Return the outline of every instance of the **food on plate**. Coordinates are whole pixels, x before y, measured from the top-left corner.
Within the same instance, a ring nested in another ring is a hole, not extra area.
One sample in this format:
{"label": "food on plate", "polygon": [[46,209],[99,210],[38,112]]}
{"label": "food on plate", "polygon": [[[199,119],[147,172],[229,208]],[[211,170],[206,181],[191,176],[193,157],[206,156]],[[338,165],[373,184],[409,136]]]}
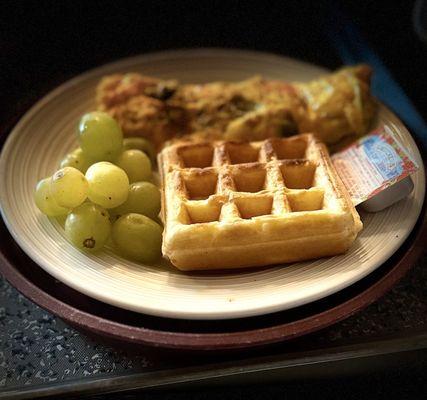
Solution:
{"label": "food on plate", "polygon": [[130,183],[147,180],[151,179],[152,171],[151,166],[151,162],[149,158],[143,151],[135,149],[130,149],[122,152],[115,162],[116,165],[121,168],[125,171],[129,179]]}
{"label": "food on plate", "polygon": [[141,214],[153,219],[156,219],[159,214],[160,210],[161,195],[157,186],[150,182],[134,182],[129,187],[129,192],[127,200],[119,206],[111,210],[112,214],[118,217],[128,213],[136,213]]}
{"label": "food on plate", "polygon": [[[159,230],[161,235],[162,228],[149,218],[157,220],[160,209],[160,190],[150,182],[144,182],[152,177],[151,164],[149,157],[142,150],[152,154],[153,146],[144,138],[129,138],[124,142],[120,126],[109,116],[99,111],[83,115],[77,132],[81,146],[70,153],[60,162],[61,169],[55,172],[52,177],[41,180],[37,185],[34,195],[35,203],[42,213],[48,216],[64,219],[65,236],[79,249],[91,252],[95,252],[103,248],[111,236],[112,222],[117,219],[121,221],[116,227],[116,242],[121,254],[130,254],[132,258],[152,260],[161,253],[161,245],[158,240]],[[136,242],[139,247],[136,251],[131,248]],[[123,243],[129,238],[129,244]]]}
{"label": "food on plate", "polygon": [[176,135],[177,133],[186,131],[186,119],[185,110],[179,105],[175,105],[167,100],[174,94],[178,85],[176,81],[161,80],[132,73],[122,75],[118,74],[105,77],[97,87],[97,101],[99,110],[107,112],[118,121],[126,136],[142,136],[148,139],[157,147]]}
{"label": "food on plate", "polygon": [[125,202],[128,196],[129,186],[129,180],[125,171],[112,163],[103,161],[94,164],[86,171],[86,177],[89,187],[87,195],[92,202],[108,209],[116,207]]}
{"label": "food on plate", "polygon": [[72,167],[65,167],[55,172],[51,177],[50,188],[51,195],[57,204],[62,207],[69,208],[73,208],[78,206],[83,203],[87,196],[88,192],[88,187],[89,185],[83,173],[77,169]]}
{"label": "food on plate", "polygon": [[146,139],[141,137],[128,137],[123,139],[123,150],[130,150],[134,149],[142,151],[148,155],[152,163],[155,163],[157,154],[155,149],[152,143]]}
{"label": "food on plate", "polygon": [[325,143],[330,144],[336,143],[347,136],[366,134],[376,113],[376,103],[370,92],[370,81],[373,70],[365,64],[353,67],[345,67],[334,73],[306,83],[297,83],[293,85],[301,102],[293,113],[299,132],[314,132],[317,137]]}
{"label": "food on plate", "polygon": [[161,255],[162,227],[151,219],[143,215],[134,213],[130,213],[122,216],[114,222],[112,233],[113,242],[117,247],[120,253],[126,257],[137,261],[146,262],[152,262],[158,259]]}
{"label": "food on plate", "polygon": [[343,253],[351,246],[362,226],[359,216],[353,205],[330,160],[326,147],[311,134],[303,134],[288,138],[271,138],[263,141],[248,143],[225,141],[192,143],[181,142],[168,146],[160,153],[158,161],[164,190],[162,214],[165,225],[162,252],[178,269],[191,270],[248,267],[298,261]]}
{"label": "food on plate", "polygon": [[82,149],[79,147],[74,150],[68,154],[64,157],[60,164],[60,168],[71,167],[75,168],[82,172],[84,174],[89,167],[90,165],[90,161],[86,159],[85,155],[83,153]]}
{"label": "food on plate", "polygon": [[113,161],[118,157],[122,150],[123,144],[123,134],[121,129],[116,120],[107,114],[102,112],[91,112],[84,115],[81,119],[78,128],[78,137],[81,148],[85,157],[93,162],[102,161]]}
{"label": "food on plate", "polygon": [[[77,129],[79,146],[61,161],[61,169],[37,185],[35,200],[41,211],[50,216],[66,215],[65,233],[72,243],[82,250],[97,251],[111,238],[116,250],[127,258],[150,263],[163,253],[178,269],[187,270],[249,267],[304,260],[343,253],[350,247],[363,225],[329,158],[325,143],[331,145],[351,136],[365,134],[375,114],[375,102],[370,93],[371,68],[364,65],[345,68],[307,83],[292,83],[255,77],[239,82],[216,82],[201,84],[181,84],[174,80],[162,80],[133,73],[103,77],[97,88],[98,110],[83,115]],[[162,183],[162,194],[152,182],[155,153],[160,150],[158,161]],[[157,222],[160,209],[165,227],[162,244],[162,227]]]}
{"label": "food on plate", "polygon": [[98,109],[106,112],[117,119],[125,134],[131,136],[139,135],[151,140],[159,149],[166,141],[184,136],[189,139],[224,140],[262,140],[269,137],[289,136],[297,133],[312,132],[320,139],[328,144],[334,144],[346,137],[366,133],[375,114],[376,104],[370,92],[371,67],[364,65],[352,67],[345,67],[333,73],[305,83],[298,82],[292,83],[255,77],[239,82],[217,82],[201,84],[180,84],[176,81],[163,80],[132,73],[106,76],[99,83],[96,96]]}
{"label": "food on plate", "polygon": [[86,202],[73,210],[67,217],[65,224],[65,233],[67,237],[77,248],[90,251],[96,251],[102,248],[107,241],[111,232],[111,224],[108,211],[96,204]]}
{"label": "food on plate", "polygon": [[51,188],[50,190],[51,182],[51,176],[38,182],[34,195],[35,203],[42,213],[48,216],[54,217],[64,215],[71,211],[67,208],[59,206],[51,194]]}

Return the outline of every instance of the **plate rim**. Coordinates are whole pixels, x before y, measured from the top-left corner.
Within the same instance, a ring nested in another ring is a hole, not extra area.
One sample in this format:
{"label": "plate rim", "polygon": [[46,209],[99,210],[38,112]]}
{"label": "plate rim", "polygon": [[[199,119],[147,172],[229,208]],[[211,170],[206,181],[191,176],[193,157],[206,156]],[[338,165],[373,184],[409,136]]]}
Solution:
{"label": "plate rim", "polygon": [[[303,64],[308,67],[328,71],[315,65],[273,53],[245,50],[210,48],[201,49],[194,49],[172,50],[143,54],[115,61],[89,70],[63,83],[49,92],[34,104],[19,120],[10,132],[3,147],[0,157],[0,181],[5,179],[4,156],[12,142],[13,135],[17,135],[21,126],[49,102],[68,88],[77,86],[83,81],[118,67],[123,68],[128,65],[132,65],[142,59],[145,60],[149,59],[156,60],[184,54],[187,58],[205,54],[217,56],[221,54],[229,57],[238,53],[238,56],[253,57],[259,60],[260,55],[280,62],[284,61],[298,67]],[[176,311],[167,311],[154,307],[136,307],[118,299],[113,300],[101,293],[92,291],[86,288],[77,287],[56,274],[51,268],[43,266],[43,258],[22,241],[5,214],[1,205],[4,194],[0,193],[0,210],[6,225],[15,240],[28,256],[47,272],[68,285],[89,296],[109,304],[126,309],[151,315],[185,319],[228,319],[260,315],[283,310],[283,305],[279,304],[251,308],[250,310],[233,310],[226,313],[211,312],[200,315],[199,311],[186,310],[177,315]],[[398,250],[413,228],[407,231],[401,241],[389,251],[388,257],[379,262],[362,276],[357,277],[335,286],[330,290],[305,301],[300,301],[286,308],[292,308],[325,297],[346,287],[361,279],[377,268]],[[392,116],[407,133],[419,152],[418,147],[409,131],[399,118],[387,107],[382,104],[383,109]],[[425,196],[425,179],[424,181],[424,198]],[[422,209],[422,206],[419,211],[418,218]],[[422,164],[419,169],[424,169]]]}

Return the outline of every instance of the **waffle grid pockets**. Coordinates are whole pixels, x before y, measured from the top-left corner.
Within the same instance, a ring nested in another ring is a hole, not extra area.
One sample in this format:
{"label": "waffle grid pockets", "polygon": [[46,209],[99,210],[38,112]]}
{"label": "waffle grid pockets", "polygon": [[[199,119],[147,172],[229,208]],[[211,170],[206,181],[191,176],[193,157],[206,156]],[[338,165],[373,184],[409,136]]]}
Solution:
{"label": "waffle grid pockets", "polygon": [[[349,232],[353,240],[359,228],[360,220],[331,164],[325,147],[316,141],[310,133],[287,138],[273,138],[260,142],[244,143],[220,141],[216,142],[178,143],[164,149],[159,157],[159,161],[164,189],[162,212],[165,225],[163,252],[180,269],[205,269],[260,265],[311,258],[311,250],[299,255],[290,254],[282,243],[286,240],[287,244],[310,237],[344,232],[347,240]],[[243,254],[238,254],[247,246],[258,246],[258,252],[270,249],[272,243],[277,243],[277,250],[273,254],[249,258],[250,248]]]}

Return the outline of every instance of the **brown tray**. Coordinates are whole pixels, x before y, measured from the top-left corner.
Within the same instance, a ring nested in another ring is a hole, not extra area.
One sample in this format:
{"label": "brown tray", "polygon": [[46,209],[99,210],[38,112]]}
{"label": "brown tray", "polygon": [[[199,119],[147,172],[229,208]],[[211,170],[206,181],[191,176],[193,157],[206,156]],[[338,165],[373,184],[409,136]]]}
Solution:
{"label": "brown tray", "polygon": [[89,333],[117,341],[142,345],[187,350],[220,350],[256,347],[291,339],[319,330],[346,318],[370,304],[388,291],[411,267],[424,249],[427,236],[427,212],[424,204],[420,217],[414,229],[400,249],[384,264],[362,280],[337,293],[315,302],[293,309],[264,316],[222,321],[187,321],[155,317],[122,310],[113,306],[100,302],[82,294],[56,280],[35,264],[16,244],[1,220],[0,226],[0,271],[12,285],[34,302],[58,316],[72,325]]}

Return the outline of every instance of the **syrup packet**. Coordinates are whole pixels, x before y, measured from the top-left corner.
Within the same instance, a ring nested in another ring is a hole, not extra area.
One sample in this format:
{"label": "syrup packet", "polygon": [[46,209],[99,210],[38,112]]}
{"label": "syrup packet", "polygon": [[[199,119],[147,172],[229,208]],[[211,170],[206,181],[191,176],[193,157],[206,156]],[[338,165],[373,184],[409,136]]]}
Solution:
{"label": "syrup packet", "polygon": [[391,205],[409,195],[413,189],[413,184],[410,174],[414,173],[419,167],[414,159],[397,139],[388,127],[383,126],[361,138],[342,150],[332,155],[331,159],[340,177],[347,189],[352,199],[354,205],[361,205],[366,211],[373,212],[379,211]]}

